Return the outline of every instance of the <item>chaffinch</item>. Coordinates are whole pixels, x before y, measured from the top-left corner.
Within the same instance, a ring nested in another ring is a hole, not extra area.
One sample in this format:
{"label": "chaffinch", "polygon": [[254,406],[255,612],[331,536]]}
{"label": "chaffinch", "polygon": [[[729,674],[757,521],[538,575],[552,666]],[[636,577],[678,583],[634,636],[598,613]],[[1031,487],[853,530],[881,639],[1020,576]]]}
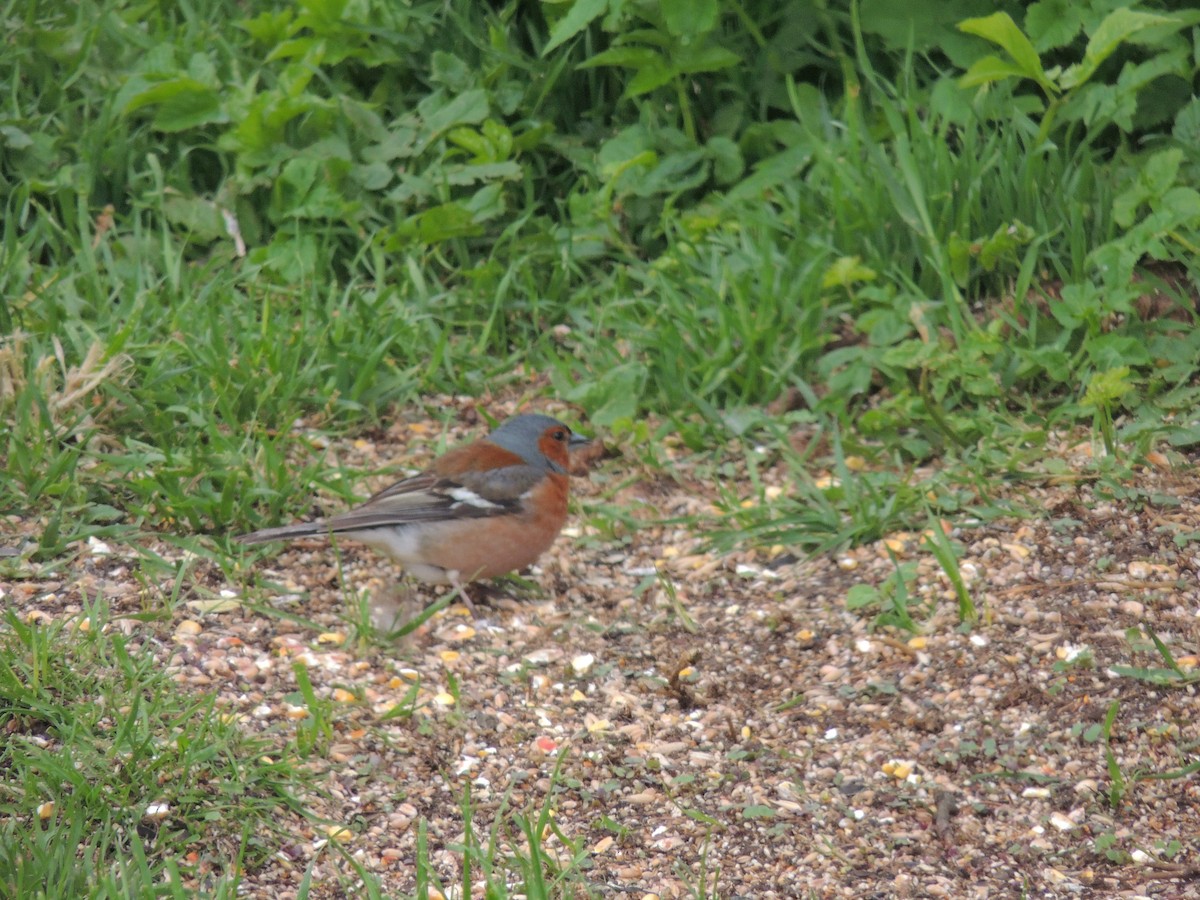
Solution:
{"label": "chaffinch", "polygon": [[253,544],[333,533],[357,540],[391,555],[416,577],[427,582],[453,585],[470,606],[462,587],[471,581],[493,577],[530,565],[554,542],[567,517],[569,450],[591,442],[547,415],[525,414],[508,419],[484,438],[444,453],[426,470],[379,491],[360,506],[330,518],[258,530],[235,538],[242,543]]}

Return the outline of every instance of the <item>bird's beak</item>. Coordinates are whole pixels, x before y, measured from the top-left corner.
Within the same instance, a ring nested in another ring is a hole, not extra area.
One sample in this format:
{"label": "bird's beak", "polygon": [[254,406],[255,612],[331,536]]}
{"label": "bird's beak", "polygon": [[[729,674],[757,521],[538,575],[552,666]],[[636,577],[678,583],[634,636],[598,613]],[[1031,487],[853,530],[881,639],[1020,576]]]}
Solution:
{"label": "bird's beak", "polygon": [[572,433],[568,443],[569,458],[570,462],[569,467],[570,475],[581,476],[588,474],[591,465],[604,455],[604,443],[598,439]]}

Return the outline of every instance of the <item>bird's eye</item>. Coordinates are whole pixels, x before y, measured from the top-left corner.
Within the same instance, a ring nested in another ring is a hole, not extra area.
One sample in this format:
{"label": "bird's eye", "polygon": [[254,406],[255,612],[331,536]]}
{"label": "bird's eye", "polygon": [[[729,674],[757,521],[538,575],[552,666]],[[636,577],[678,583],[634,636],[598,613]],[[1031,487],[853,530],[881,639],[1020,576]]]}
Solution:
{"label": "bird's eye", "polygon": [[552,432],[552,436],[554,440],[561,442],[565,441],[567,438],[567,432],[563,429],[557,429]]}

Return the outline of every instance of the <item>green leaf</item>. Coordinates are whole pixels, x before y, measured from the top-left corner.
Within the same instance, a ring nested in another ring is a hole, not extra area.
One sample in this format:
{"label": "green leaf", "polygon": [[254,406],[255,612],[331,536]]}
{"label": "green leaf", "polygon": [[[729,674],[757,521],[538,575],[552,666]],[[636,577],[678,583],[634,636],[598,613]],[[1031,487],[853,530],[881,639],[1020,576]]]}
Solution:
{"label": "green leaf", "polygon": [[743,818],[747,819],[768,818],[773,818],[778,815],[777,811],[771,807],[759,804],[754,804],[744,808],[743,813]]}
{"label": "green leaf", "polygon": [[713,178],[719,186],[735,184],[745,171],[745,162],[738,144],[728,138],[721,136],[715,136],[706,143],[706,150],[713,162]]}
{"label": "green leaf", "polygon": [[28,133],[17,127],[12,125],[4,125],[0,127],[0,142],[9,149],[14,150],[23,150],[33,145],[33,140]]}
{"label": "green leaf", "polygon": [[1129,366],[1120,366],[1113,369],[1095,373],[1090,380],[1081,402],[1083,408],[1107,408],[1134,389],[1129,380],[1131,372]]}
{"label": "green leaf", "polygon": [[676,73],[689,74],[718,71],[742,64],[742,59],[738,55],[722,47],[716,46],[711,46],[679,54],[673,61],[673,67]]}
{"label": "green leaf", "polygon": [[1183,226],[1194,229],[1200,221],[1200,193],[1193,187],[1180,185],[1172,188],[1161,199],[1161,213],[1165,216],[1166,228],[1172,229],[1176,226]]}
{"label": "green leaf", "polygon": [[455,185],[471,185],[482,181],[517,180],[521,178],[523,171],[517,163],[512,161],[493,163],[482,163],[459,166],[446,166],[443,173],[447,183]]}
{"label": "green leaf", "polygon": [[668,51],[679,44],[669,33],[657,28],[640,28],[624,32],[621,37],[621,43],[656,47],[664,51]]}
{"label": "green leaf", "polygon": [[649,92],[670,82],[678,73],[661,62],[657,61],[640,68],[627,86],[623,96],[627,98],[633,98]]}
{"label": "green leaf", "polygon": [[979,255],[980,263],[986,271],[993,271],[999,262],[1006,259],[1016,260],[1016,251],[1019,247],[1029,243],[1034,237],[1033,230],[1018,221],[1008,225],[1002,225],[988,238],[983,241]]}
{"label": "green leaf", "polygon": [[279,43],[291,34],[290,28],[293,18],[293,12],[290,8],[276,12],[264,12],[253,18],[241,20],[235,24],[245,31],[256,41],[264,45],[273,46]]}
{"label": "green leaf", "polygon": [[966,286],[969,280],[970,270],[970,264],[975,254],[975,245],[971,242],[956,234],[952,234],[947,243],[947,250],[952,276],[956,284],[961,288]]}
{"label": "green leaf", "polygon": [[489,111],[487,92],[482,89],[472,89],[462,93],[440,107],[433,107],[430,112],[422,109],[425,119],[425,127],[427,132],[438,135],[455,125],[478,124],[487,118]]}
{"label": "green leaf", "polygon": [[851,587],[846,593],[846,607],[850,610],[860,609],[879,604],[882,599],[879,590],[871,585],[859,584]]}
{"label": "green leaf", "polygon": [[343,19],[349,0],[300,0],[299,4],[309,15],[308,25],[318,32],[336,24]]}
{"label": "green leaf", "polygon": [[958,81],[961,87],[968,88],[998,81],[1012,77],[1021,78],[1026,77],[1026,73],[1017,64],[1001,60],[998,56],[990,55],[975,61]]}
{"label": "green leaf", "polygon": [[210,86],[190,77],[181,77],[156,84],[130,98],[122,111],[127,114],[147,106],[158,106],[154,120],[154,127],[161,131],[176,132],[208,123],[228,120],[221,111],[219,94]]}
{"label": "green leaf", "polygon": [[1164,76],[1174,75],[1185,81],[1190,78],[1191,71],[1190,48],[1183,46],[1177,46],[1169,50],[1159,53],[1148,60],[1135,64],[1131,62],[1125,64],[1117,80],[1117,87],[1123,91],[1137,93]]}
{"label": "green leaf", "polygon": [[[1086,345],[1088,357],[1098,369],[1120,370],[1122,368],[1148,366],[1152,361],[1144,340],[1119,333],[1107,333],[1093,337]],[[1131,385],[1124,385],[1125,392],[1131,389]]]}
{"label": "green leaf", "polygon": [[639,196],[649,196],[661,193],[672,193],[701,186],[709,178],[709,172],[707,155],[700,149],[686,152],[674,152],[663,156],[657,164],[631,187]]}
{"label": "green leaf", "polygon": [[594,55],[578,66],[582,69],[594,68],[600,66],[617,66],[636,69],[651,65],[664,65],[664,58],[659,51],[648,47],[632,45],[625,45],[610,48]]}
{"label": "green leaf", "polygon": [[1125,228],[1133,226],[1138,219],[1138,212],[1145,203],[1154,208],[1160,207],[1175,183],[1185,155],[1180,148],[1172,147],[1153,154],[1145,161],[1133,183],[1113,200],[1113,214],[1115,222]]}
{"label": "green leaf", "polygon": [[1158,635],[1154,628],[1147,623],[1145,629],[1163,660],[1171,670],[1181,677],[1187,677],[1186,674],[1176,661],[1168,646]]}
{"label": "green leaf", "polygon": [[1111,665],[1108,670],[1115,675],[1132,678],[1152,684],[1159,685],[1175,685],[1181,682],[1179,674],[1169,668],[1145,667],[1138,667],[1123,665]]}
{"label": "green leaf", "polygon": [[1085,21],[1085,11],[1082,4],[1066,0],[1043,0],[1032,4],[1027,8],[1024,22],[1026,30],[1036,48],[1040,51],[1066,46],[1071,43],[1083,28]]}
{"label": "green leaf", "polygon": [[88,508],[87,512],[89,520],[93,522],[111,522],[118,521],[124,518],[126,513],[108,504],[93,504]]}
{"label": "green leaf", "polygon": [[1065,285],[1057,300],[1051,300],[1049,307],[1051,314],[1058,323],[1068,330],[1073,330],[1089,322],[1097,322],[1101,314],[1101,300],[1099,287],[1089,282]]}
{"label": "green leaf", "polygon": [[477,222],[474,214],[460,203],[450,202],[430,208],[408,219],[397,228],[397,235],[415,240],[423,244],[433,244],[454,238],[474,236],[482,233],[482,226]]}
{"label": "green leaf", "polygon": [[193,78],[180,77],[153,84],[129,98],[120,112],[127,114],[135,113],[144,107],[157,106],[161,103],[170,103],[183,94],[211,95],[212,91],[209,86]]}
{"label": "green leaf", "polygon": [[589,420],[599,426],[607,426],[624,419],[633,419],[637,414],[640,401],[645,389],[646,369],[640,364],[627,363],[610,368],[598,377],[581,383],[566,392],[566,398],[574,402],[581,403],[589,412]]}
{"label": "green leaf", "polygon": [[731,207],[752,198],[758,198],[781,185],[797,179],[812,162],[814,154],[812,144],[806,141],[789,147],[774,155],[761,160],[755,165],[753,173],[731,189],[725,198],[725,203]]}
{"label": "green leaf", "polygon": [[878,277],[878,273],[870,267],[862,264],[861,256],[842,256],[834,261],[826,270],[822,278],[822,288],[826,290],[835,287],[849,288],[859,283],[873,281]]}
{"label": "green leaf", "polygon": [[1174,139],[1184,145],[1194,148],[1200,148],[1200,96],[1195,96],[1176,114],[1172,132]]}
{"label": "green leaf", "polygon": [[576,0],[564,16],[555,23],[551,30],[549,39],[542,51],[542,56],[546,56],[557,47],[580,32],[598,17],[604,14],[608,7],[608,0]]}
{"label": "green leaf", "polygon": [[485,159],[490,157],[490,142],[478,131],[472,128],[461,127],[450,130],[445,136],[449,142],[466,150],[478,159]]}
{"label": "green leaf", "polygon": [[906,369],[918,369],[931,363],[938,353],[937,344],[917,339],[910,339],[899,343],[885,351],[880,359],[885,365],[896,366]]}
{"label": "green leaf", "polygon": [[325,49],[325,42],[311,37],[300,37],[281,42],[274,47],[267,57],[267,61],[274,61],[286,59],[323,59]]}
{"label": "green leaf", "polygon": [[714,817],[694,808],[685,808],[682,811],[685,816],[704,825],[712,827],[720,826],[722,823]]}
{"label": "green leaf", "polygon": [[986,17],[969,19],[959,23],[958,27],[961,31],[981,37],[999,46],[1005,50],[1023,75],[1036,81],[1047,90],[1053,89],[1046,75],[1037,52],[1030,41],[1006,12],[998,12]]}
{"label": "green leaf", "polygon": [[712,31],[717,21],[719,6],[717,0],[660,0],[659,7],[668,31],[674,36],[693,36],[705,34]]}
{"label": "green leaf", "polygon": [[436,50],[431,57],[431,80],[444,86],[452,92],[462,92],[467,90],[471,85],[473,78],[473,70],[459,57],[451,53],[441,50]]}
{"label": "green leaf", "polygon": [[226,228],[220,211],[216,204],[209,200],[196,197],[187,197],[173,194],[166,197],[163,202],[163,214],[171,224],[186,229],[192,236],[207,240],[216,240],[226,236]]}
{"label": "green leaf", "polygon": [[391,167],[381,162],[376,162],[363,165],[357,165],[351,170],[351,174],[355,181],[366,190],[372,192],[384,191],[392,181],[395,174]]}
{"label": "green leaf", "polygon": [[1090,37],[1084,58],[1079,64],[1070,67],[1063,72],[1059,83],[1068,90],[1078,86],[1089,80],[1103,62],[1122,44],[1139,31],[1155,26],[1172,24],[1174,20],[1168,17],[1132,10],[1128,8],[1119,8],[1110,13],[1101,23]]}

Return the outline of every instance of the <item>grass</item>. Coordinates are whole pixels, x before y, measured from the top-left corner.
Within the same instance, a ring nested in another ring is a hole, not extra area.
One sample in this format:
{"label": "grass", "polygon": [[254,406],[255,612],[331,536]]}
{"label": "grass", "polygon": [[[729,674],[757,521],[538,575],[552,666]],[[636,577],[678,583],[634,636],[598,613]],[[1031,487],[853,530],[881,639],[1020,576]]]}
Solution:
{"label": "grass", "polygon": [[11,897],[62,896],[144,896],[165,879],[180,891],[199,881],[212,885],[213,895],[233,896],[241,868],[258,864],[289,826],[280,809],[303,810],[297,795],[312,790],[303,773],[285,761],[272,762],[265,756],[275,742],[250,736],[207,697],[181,691],[154,655],[154,642],[127,641],[110,618],[106,602],[98,597],[75,620],[25,623],[9,611],[0,638],[0,724],[7,736],[0,758],[6,777],[0,788],[0,895]]}
{"label": "grass", "polygon": [[[314,493],[348,500],[355,485],[321,451],[329,438],[378,430],[396,411],[423,407],[436,419],[441,395],[559,397],[644,464],[671,473],[657,442],[674,433],[719,476],[748,467],[711,532],[723,547],[752,541],[821,553],[949,516],[995,514],[1002,480],[1047,477],[1050,432],[1089,428],[1108,453],[1092,474],[1119,483],[1126,468],[1152,448],[1196,444],[1198,331],[1168,316],[1135,314],[1139,288],[1120,275],[1144,257],[1173,267],[1167,296],[1195,276],[1194,150],[1183,111],[1170,132],[1055,131],[1029,96],[1002,84],[973,95],[923,61],[854,32],[821,63],[843,94],[753,65],[729,68],[719,90],[708,68],[675,72],[664,89],[685,108],[680,121],[652,94],[627,93],[620,71],[578,66],[611,37],[596,24],[552,53],[520,4],[332,7],[268,13],[219,0],[150,8],[112,0],[65,6],[14,0],[2,12],[28,39],[10,40],[0,77],[8,85],[0,169],[0,450],[8,477],[0,480],[0,538],[41,566],[69,571],[79,542],[115,539],[143,549],[136,576],[151,584],[171,563],[154,557],[145,537],[162,536],[232,573],[238,565],[226,535],[311,512]],[[9,724],[0,885],[20,896],[54,883],[130,897],[195,874],[183,851],[193,842],[252,866],[275,805],[294,806],[295,772],[256,762],[262,747],[223,719],[210,700],[181,693],[110,625],[100,597],[78,628],[5,620],[0,724]],[[949,544],[935,528],[937,560],[954,587],[962,620],[977,614]],[[901,571],[890,588],[863,601],[911,623]],[[492,887],[496,834],[483,845],[470,830],[463,852]],[[791,489],[778,502],[749,505],[767,468],[782,470]],[[637,521],[602,503],[590,523],[627,541]],[[781,20],[771,12],[729,52],[759,54]],[[203,820],[215,808],[246,822],[241,834],[213,842]],[[327,718],[313,717],[298,753],[320,753],[330,739]],[[535,851],[543,814],[511,818]],[[530,895],[544,867],[527,859],[518,868]],[[162,800],[172,809],[166,822],[144,823],[145,808]],[[224,866],[213,894],[235,889],[237,865]],[[828,39],[860,13],[821,18]],[[669,36],[674,53],[704,43]],[[181,569],[167,606],[189,586]]]}
{"label": "grass", "polygon": [[[456,883],[449,884],[439,877],[434,859],[429,824],[423,819],[417,821],[413,873],[419,889],[410,897],[448,896],[457,891],[465,898],[481,887],[485,896],[502,899],[519,896],[537,900],[565,897],[600,898],[604,887],[588,879],[590,860],[582,838],[571,838],[556,826],[552,813],[554,793],[561,781],[561,762],[564,752],[549,779],[550,789],[541,805],[532,809],[512,809],[506,795],[492,815],[490,827],[482,831],[477,823],[483,815],[473,802],[469,783],[463,789],[457,810],[462,823],[461,840],[447,842],[444,849],[459,861],[460,873]],[[371,898],[400,895],[387,895],[378,875],[365,867],[336,840],[329,841],[324,850],[344,865],[341,891]],[[313,884],[307,875],[297,896],[307,897]],[[322,857],[318,854],[309,868],[310,874]],[[701,872],[702,891],[710,874]],[[715,896],[697,892],[696,897]]]}
{"label": "grass", "polygon": [[[521,384],[520,372],[548,372],[556,392],[601,427],[628,427],[647,411],[666,416],[694,448],[723,444],[735,416],[736,432],[786,450],[785,426],[752,411],[794,389],[811,406],[798,423],[844,434],[851,450],[879,459],[882,494],[903,496],[908,461],[951,460],[963,480],[992,467],[995,448],[1038,438],[1028,419],[1093,422],[1114,443],[1113,414],[1134,418],[1144,445],[1166,436],[1162,402],[1181,410],[1194,398],[1178,365],[1169,392],[1131,368],[1116,392],[1077,394],[1115,349],[1097,314],[1067,330],[1023,301],[969,300],[1004,284],[1014,298],[1036,296],[1039,280],[1088,278],[1085,249],[1114,238],[1110,194],[1092,156],[1030,152],[1020,129],[990,133],[890,114],[891,137],[880,141],[861,120],[839,138],[827,109],[813,126],[801,108],[814,150],[802,184],[779,185],[769,204],[711,203],[680,218],[659,257],[646,263],[623,259],[597,267],[541,232],[503,240],[493,252],[511,256],[462,266],[451,280],[433,274],[443,261],[431,252],[387,254],[368,243],[340,276],[325,281],[317,273],[341,271],[331,230],[277,235],[270,251],[303,260],[302,269],[281,277],[278,260],[234,260],[223,250],[193,261],[163,210],[150,210],[103,231],[98,220],[78,221],[78,253],[69,253],[35,229],[12,235],[0,267],[36,289],[7,303],[17,328],[1,347],[8,377],[0,406],[13,423],[5,447],[14,478],[6,502],[47,518],[38,536],[42,558],[57,557],[72,540],[142,528],[211,533],[304,513],[313,484],[327,486],[317,459],[297,474],[288,461],[304,426],[333,432],[373,427],[389,410],[437,393],[471,393]],[[745,524],[788,541],[819,546],[859,541],[921,512],[917,502],[881,509],[865,484],[863,496],[797,498],[827,510],[824,527],[805,514]],[[1128,323],[1129,340],[1155,343],[1170,360],[1187,354],[1166,344],[1177,330],[1162,320]],[[981,263],[971,249],[1008,229],[1018,234]],[[50,271],[29,267],[29,260],[49,252],[63,260]],[[790,455],[799,479],[812,461]],[[837,525],[847,511],[861,528]]]}

